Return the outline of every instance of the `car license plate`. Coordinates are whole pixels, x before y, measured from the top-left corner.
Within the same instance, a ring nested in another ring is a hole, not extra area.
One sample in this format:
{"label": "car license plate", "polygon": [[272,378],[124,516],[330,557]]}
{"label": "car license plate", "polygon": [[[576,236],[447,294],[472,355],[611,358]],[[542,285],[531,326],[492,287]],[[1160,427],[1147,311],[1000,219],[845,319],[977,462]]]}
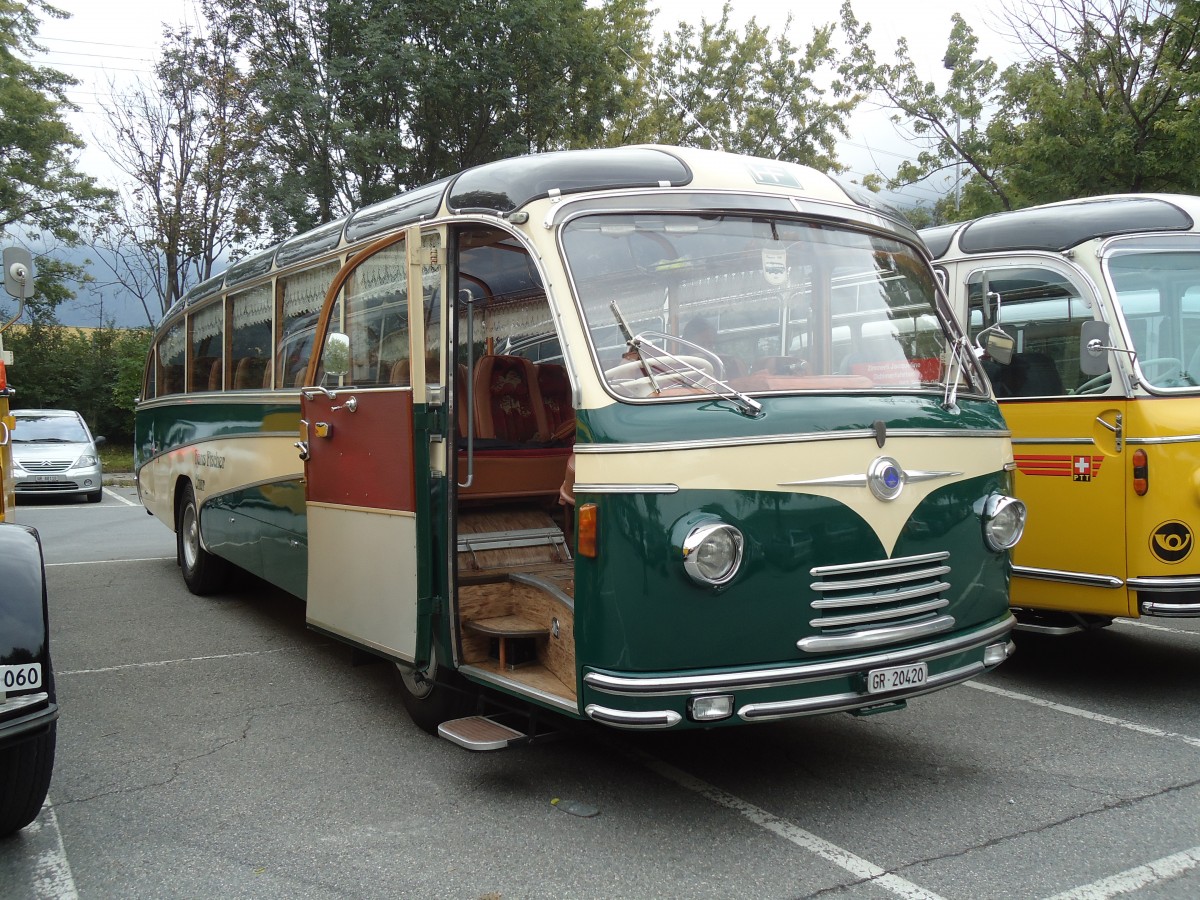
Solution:
{"label": "car license plate", "polygon": [[34,480],[39,483],[52,483],[59,480],[57,476],[53,475],[36,475]]}
{"label": "car license plate", "polygon": [[42,686],[42,668],[40,663],[27,663],[20,665],[6,665],[0,666],[0,691],[11,692],[38,688]]}
{"label": "car license plate", "polygon": [[925,662],[875,669],[867,672],[867,693],[874,694],[920,687],[926,684],[928,680],[928,668]]}

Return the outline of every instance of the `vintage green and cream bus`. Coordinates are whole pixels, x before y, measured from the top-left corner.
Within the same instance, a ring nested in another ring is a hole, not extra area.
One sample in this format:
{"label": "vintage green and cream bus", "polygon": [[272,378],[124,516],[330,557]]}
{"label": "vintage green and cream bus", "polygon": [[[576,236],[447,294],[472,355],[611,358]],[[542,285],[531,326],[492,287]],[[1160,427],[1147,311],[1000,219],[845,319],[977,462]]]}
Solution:
{"label": "vintage green and cream bus", "polygon": [[982,350],[999,338],[1002,349],[983,358],[1014,440],[1017,495],[1029,506],[1030,529],[1014,555],[1012,602],[1021,628],[1059,635],[1110,624],[1114,617],[1200,617],[1200,558],[1194,546],[1200,519],[1200,197],[1161,194],[1103,196],[1033,207],[922,231],[957,312]]}
{"label": "vintage green and cream bus", "polygon": [[541,154],[483,165],[356,212],[241,261],[191,291],[165,315],[154,340],[137,415],[137,485],[146,508],[176,531],[183,576],[194,593],[217,591],[230,564],[246,569],[305,600],[308,625],[397,664],[403,701],[417,724],[479,750],[522,740],[542,710],[631,730],[710,727],[834,711],[876,712],[991,670],[1010,654],[1009,552],[1023,530],[1024,507],[1010,496],[1011,440],[983,373],[939,292],[923,246],[907,224],[816,171],[792,164],[704,151],[651,146]]}

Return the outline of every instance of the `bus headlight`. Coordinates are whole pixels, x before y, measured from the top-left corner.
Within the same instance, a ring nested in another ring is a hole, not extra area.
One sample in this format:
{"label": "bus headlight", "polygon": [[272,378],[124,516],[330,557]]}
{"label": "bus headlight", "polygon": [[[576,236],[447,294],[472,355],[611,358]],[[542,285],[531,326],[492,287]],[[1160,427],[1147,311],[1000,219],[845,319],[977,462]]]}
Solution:
{"label": "bus headlight", "polygon": [[708,521],[697,525],[689,531],[682,544],[682,553],[685,571],[697,583],[711,585],[721,585],[731,580],[737,572],[743,556],[744,538],[739,529],[725,523]]}
{"label": "bus headlight", "polygon": [[983,514],[983,531],[985,542],[990,549],[998,552],[1012,549],[1019,541],[1023,533],[1026,517],[1026,507],[1022,501],[1008,496],[993,494],[987,498]]}

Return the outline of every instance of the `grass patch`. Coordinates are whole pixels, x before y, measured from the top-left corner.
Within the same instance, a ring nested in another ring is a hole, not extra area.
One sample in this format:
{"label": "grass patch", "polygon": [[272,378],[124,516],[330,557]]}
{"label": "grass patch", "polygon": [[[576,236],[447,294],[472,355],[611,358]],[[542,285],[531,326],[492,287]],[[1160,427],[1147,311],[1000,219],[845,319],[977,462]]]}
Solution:
{"label": "grass patch", "polygon": [[105,473],[120,473],[133,472],[133,449],[132,444],[122,444],[107,442],[98,447],[98,451]]}

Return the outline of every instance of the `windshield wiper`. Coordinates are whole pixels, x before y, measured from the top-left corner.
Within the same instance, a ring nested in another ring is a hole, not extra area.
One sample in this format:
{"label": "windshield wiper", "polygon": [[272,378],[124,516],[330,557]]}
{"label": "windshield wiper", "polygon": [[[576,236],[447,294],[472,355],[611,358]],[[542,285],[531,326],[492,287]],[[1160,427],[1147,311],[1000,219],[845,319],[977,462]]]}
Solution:
{"label": "windshield wiper", "polygon": [[[639,348],[644,345],[650,348],[657,357],[665,358],[681,368],[677,369],[673,368],[671,374],[677,377],[688,386],[707,391],[720,398],[729,400],[735,404],[742,413],[752,418],[762,415],[762,405],[752,398],[723,381],[697,367],[686,359],[670,352],[645,338],[647,333],[641,333],[631,339]],[[682,339],[658,333],[649,333],[664,338],[680,341],[703,351],[705,349]],[[656,393],[660,392],[659,386],[652,380]],[[716,390],[714,386],[719,386],[722,390]]]}

